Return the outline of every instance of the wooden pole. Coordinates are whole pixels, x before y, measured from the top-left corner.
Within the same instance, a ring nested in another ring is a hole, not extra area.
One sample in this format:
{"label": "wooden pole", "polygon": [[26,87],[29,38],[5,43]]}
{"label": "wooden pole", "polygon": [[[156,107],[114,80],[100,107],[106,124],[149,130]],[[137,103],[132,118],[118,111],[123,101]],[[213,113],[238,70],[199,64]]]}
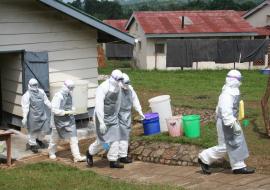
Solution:
{"label": "wooden pole", "polygon": [[268,102],[270,95],[270,74],[268,79],[267,86],[267,87],[264,95],[261,101],[261,103],[263,118],[264,122],[267,135],[270,137],[270,126],[269,113]]}

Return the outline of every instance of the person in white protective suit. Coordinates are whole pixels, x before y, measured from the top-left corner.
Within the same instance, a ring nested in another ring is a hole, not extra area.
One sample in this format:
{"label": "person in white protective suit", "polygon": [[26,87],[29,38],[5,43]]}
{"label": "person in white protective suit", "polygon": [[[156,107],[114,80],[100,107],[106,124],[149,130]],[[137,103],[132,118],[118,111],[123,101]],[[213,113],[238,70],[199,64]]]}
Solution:
{"label": "person in white protective suit", "polygon": [[69,139],[70,146],[74,162],[81,162],[86,160],[86,156],[81,156],[79,149],[78,143],[77,132],[75,121],[74,112],[75,108],[73,107],[72,100],[72,92],[75,86],[73,81],[71,80],[66,80],[63,86],[60,90],[60,91],[55,94],[52,100],[52,107],[53,123],[54,123],[50,140],[49,147],[49,158],[52,159],[56,159],[56,155],[55,155],[58,142],[61,139]]}
{"label": "person in white protective suit", "polygon": [[111,75],[109,79],[100,84],[96,91],[95,110],[95,117],[96,133],[97,137],[96,141],[90,145],[88,150],[86,153],[88,166],[93,166],[93,158],[92,156],[96,154],[102,150],[104,146],[104,144],[108,144],[110,147],[108,152],[107,157],[110,163],[110,168],[123,168],[124,166],[119,161],[119,147],[121,138],[121,134],[119,128],[119,123],[118,114],[120,109],[121,95],[121,87],[123,78],[121,70],[114,70]]}
{"label": "person in white protective suit", "polygon": [[201,152],[198,156],[198,162],[200,165],[204,174],[211,174],[210,165],[215,161],[219,159],[224,157],[227,153],[229,157],[231,167],[234,174],[248,174],[256,172],[253,168],[248,168],[245,163],[244,160],[249,157],[249,154],[247,146],[244,135],[238,120],[237,121],[238,116],[240,96],[240,92],[239,88],[241,84],[241,79],[242,77],[240,72],[236,70],[230,70],[227,75],[225,84],[222,89],[216,110],[217,119],[216,123],[218,138],[218,145],[207,149]]}
{"label": "person in white protective suit", "polygon": [[121,135],[120,145],[119,150],[119,161],[122,163],[131,163],[132,161],[133,160],[128,157],[128,144],[131,130],[132,120],[131,115],[132,117],[132,107],[136,108],[135,109],[139,114],[141,118],[141,119],[145,119],[145,117],[142,111],[142,109],[137,95],[133,88],[130,84],[130,80],[127,74],[123,73],[123,85],[121,89],[122,90],[121,97],[120,110],[118,115],[119,119],[119,124]]}
{"label": "person in white protective suit", "polygon": [[26,148],[31,150],[33,153],[37,153],[39,148],[47,148],[47,145],[43,142],[45,135],[50,134],[51,130],[50,123],[50,114],[51,104],[46,95],[44,91],[45,90],[39,89],[39,85],[37,80],[33,78],[31,80],[30,78],[28,85],[28,89],[22,97],[21,104],[23,113],[22,126],[27,128],[28,132],[28,142],[26,146]]}

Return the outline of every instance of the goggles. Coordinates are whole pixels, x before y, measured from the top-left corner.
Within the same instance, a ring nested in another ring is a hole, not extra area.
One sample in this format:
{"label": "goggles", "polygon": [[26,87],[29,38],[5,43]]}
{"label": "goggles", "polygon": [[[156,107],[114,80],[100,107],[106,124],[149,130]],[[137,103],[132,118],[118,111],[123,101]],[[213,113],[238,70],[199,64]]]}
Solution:
{"label": "goggles", "polygon": [[130,81],[122,82],[126,85],[129,85],[130,83]]}
{"label": "goggles", "polygon": [[118,82],[123,81],[123,77],[118,78],[116,77],[111,76],[114,80]]}
{"label": "goggles", "polygon": [[234,78],[238,80],[238,81],[242,81],[243,79],[243,77],[241,77],[231,76],[227,75],[228,78]]}

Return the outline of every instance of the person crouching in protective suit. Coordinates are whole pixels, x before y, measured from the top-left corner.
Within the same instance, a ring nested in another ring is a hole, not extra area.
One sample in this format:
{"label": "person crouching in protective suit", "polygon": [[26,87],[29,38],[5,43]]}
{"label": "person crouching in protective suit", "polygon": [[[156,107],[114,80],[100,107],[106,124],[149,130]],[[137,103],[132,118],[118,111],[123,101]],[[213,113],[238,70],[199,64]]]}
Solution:
{"label": "person crouching in protective suit", "polygon": [[122,91],[121,95],[121,99],[120,110],[118,115],[119,119],[119,128],[121,133],[121,137],[119,153],[119,161],[123,163],[131,163],[133,159],[131,159],[127,156],[128,152],[129,139],[131,130],[132,120],[132,107],[136,108],[135,109],[139,114],[142,120],[143,119],[145,118],[137,95],[133,88],[130,84],[130,80],[127,74],[123,73],[123,84],[121,90]]}
{"label": "person crouching in protective suit", "polygon": [[86,160],[86,157],[80,155],[78,143],[77,132],[75,121],[73,104],[72,103],[72,92],[75,86],[74,87],[74,82],[71,80],[66,80],[63,86],[60,90],[60,91],[55,94],[52,100],[52,107],[53,121],[54,125],[52,131],[49,147],[49,158],[52,159],[56,159],[56,154],[55,156],[58,141],[61,139],[69,139],[70,146],[74,162],[81,162]]}
{"label": "person crouching in protective suit", "polygon": [[121,99],[121,86],[123,78],[121,70],[114,70],[111,75],[109,79],[105,80],[104,82],[100,84],[96,91],[95,114],[95,118],[96,132],[97,138],[95,142],[90,145],[88,150],[86,153],[88,166],[93,166],[93,156],[99,152],[103,149],[104,145],[109,145],[110,147],[108,152],[107,157],[110,163],[110,168],[123,168],[125,165],[120,164],[118,159],[119,157],[119,146],[121,138],[119,127],[119,122],[118,115],[120,107]]}
{"label": "person crouching in protective suit", "polygon": [[254,173],[255,170],[246,166],[244,160],[249,157],[249,153],[243,132],[239,123],[237,119],[238,117],[240,94],[239,88],[241,84],[241,79],[242,77],[240,72],[236,70],[232,70],[227,73],[226,82],[222,89],[219,99],[216,111],[217,117],[216,125],[217,129],[218,139],[218,145],[207,149],[201,152],[198,157],[199,157],[198,161],[201,167],[204,174],[211,174],[210,165],[215,161],[219,159],[224,157],[227,153],[229,157],[231,167],[234,174],[247,174]]}
{"label": "person crouching in protective suit", "polygon": [[43,142],[45,135],[49,134],[51,133],[50,120],[50,114],[51,104],[43,90],[38,88],[38,82],[36,79],[32,78],[31,80],[30,78],[28,85],[28,89],[24,95],[23,94],[21,103],[22,107],[23,115],[22,125],[23,127],[27,127],[28,133],[28,142],[26,146],[28,150],[29,149],[34,153],[38,153],[38,148],[47,148],[47,145]]}

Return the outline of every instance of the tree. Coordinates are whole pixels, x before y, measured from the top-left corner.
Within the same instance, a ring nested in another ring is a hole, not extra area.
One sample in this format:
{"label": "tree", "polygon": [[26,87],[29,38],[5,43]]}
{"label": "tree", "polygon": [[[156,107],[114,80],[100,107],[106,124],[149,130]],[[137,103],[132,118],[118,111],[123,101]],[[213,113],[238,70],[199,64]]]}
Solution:
{"label": "tree", "polygon": [[185,9],[190,10],[201,10],[208,9],[208,4],[205,2],[201,0],[198,0],[194,1],[189,1],[184,7]]}
{"label": "tree", "polygon": [[83,8],[81,0],[76,0],[71,3],[70,4],[75,7],[81,10],[83,10]]}
{"label": "tree", "polygon": [[241,9],[242,10],[249,10],[255,7],[256,7],[256,3],[251,1],[246,1],[248,2],[245,2],[241,4],[240,3]]}
{"label": "tree", "polygon": [[235,3],[234,0],[213,0],[209,2],[208,7],[211,10],[240,10],[240,8],[239,4]]}
{"label": "tree", "polygon": [[121,5],[117,2],[105,1],[89,0],[85,0],[85,4],[84,9],[85,12],[90,14],[100,19],[100,20],[109,19],[118,19],[123,17],[123,11]]}

